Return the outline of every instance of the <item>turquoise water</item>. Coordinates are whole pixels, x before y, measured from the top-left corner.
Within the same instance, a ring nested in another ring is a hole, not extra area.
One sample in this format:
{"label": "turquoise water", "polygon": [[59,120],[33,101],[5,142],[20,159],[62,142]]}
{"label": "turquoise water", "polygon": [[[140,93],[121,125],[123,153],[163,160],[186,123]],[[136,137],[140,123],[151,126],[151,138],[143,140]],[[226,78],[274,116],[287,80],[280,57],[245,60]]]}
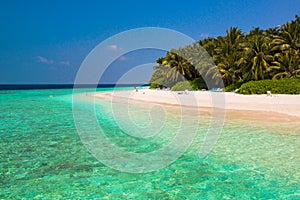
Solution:
{"label": "turquoise water", "polygon": [[[204,133],[208,130],[210,115],[204,112],[201,117],[201,123],[195,140],[183,155],[172,164],[153,172],[143,173],[125,173],[111,168],[101,163],[89,152],[80,139],[73,119],[71,89],[55,90],[0,91],[0,134],[1,138],[0,179],[0,199],[101,199],[300,199],[300,135],[299,122],[291,121],[258,123],[238,118],[232,119],[227,119],[221,136],[216,147],[206,158],[202,159],[198,157]],[[162,147],[173,137],[173,133],[178,127],[177,121],[178,113],[175,108],[166,108],[168,119],[160,134],[153,138],[147,139],[141,139],[124,135],[117,123],[122,121],[122,114],[116,121],[109,109],[110,105],[106,100],[97,100],[95,107],[97,118],[108,138],[114,143],[129,151],[140,152],[150,152]],[[149,120],[143,109],[147,110],[147,106],[131,105],[133,114],[132,121],[142,127],[144,122]],[[84,114],[90,102],[85,100],[80,107],[82,113]]]}

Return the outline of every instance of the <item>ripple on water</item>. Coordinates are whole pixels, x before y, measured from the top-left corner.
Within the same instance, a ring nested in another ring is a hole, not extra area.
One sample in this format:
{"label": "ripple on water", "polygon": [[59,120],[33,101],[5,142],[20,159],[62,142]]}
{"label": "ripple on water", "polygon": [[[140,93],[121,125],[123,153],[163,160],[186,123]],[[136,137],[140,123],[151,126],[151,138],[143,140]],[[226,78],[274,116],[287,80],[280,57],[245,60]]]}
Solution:
{"label": "ripple on water", "polygon": [[[139,199],[212,199],[300,199],[300,174],[299,170],[300,152],[299,123],[294,121],[259,123],[249,120],[244,120],[236,118],[227,119],[221,137],[212,152],[205,159],[200,159],[198,156],[205,134],[208,130],[210,115],[204,112],[201,116],[201,123],[198,131],[198,135],[188,150],[175,162],[165,168],[150,173],[138,174],[123,173],[105,166],[94,158],[83,145],[77,133],[72,116],[71,90],[31,90],[27,91],[0,93],[1,114],[0,127],[1,141],[0,176],[1,182],[0,198],[6,199],[31,198],[77,198],[122,199],[126,198]],[[140,139],[130,137],[118,128],[116,121],[108,110],[110,105],[103,100],[97,107],[97,117],[111,141],[127,150],[138,152],[150,152],[167,144],[173,137],[178,126],[178,112],[172,108],[168,108],[168,118],[161,133],[152,138]],[[132,106],[132,113],[134,120],[142,119],[147,120],[142,109],[138,107]],[[83,103],[81,107],[83,115],[86,111]],[[51,100],[48,95],[54,95]]]}

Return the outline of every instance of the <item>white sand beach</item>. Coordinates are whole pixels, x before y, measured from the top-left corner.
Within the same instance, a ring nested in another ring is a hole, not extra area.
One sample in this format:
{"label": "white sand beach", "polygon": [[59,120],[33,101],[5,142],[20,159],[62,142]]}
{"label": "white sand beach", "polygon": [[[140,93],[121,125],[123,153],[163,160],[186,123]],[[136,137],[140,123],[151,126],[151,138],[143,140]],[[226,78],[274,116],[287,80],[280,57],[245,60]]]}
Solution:
{"label": "white sand beach", "polygon": [[136,92],[135,90],[129,91],[116,91],[112,93],[105,92],[103,93],[96,93],[94,97],[103,98],[108,98],[116,100],[124,100],[128,102],[137,102],[152,103],[164,105],[179,106],[211,108],[221,108],[233,111],[262,111],[265,113],[273,115],[277,113],[291,116],[300,119],[300,95],[284,95],[278,94],[270,96],[264,95],[243,95],[234,93],[222,92],[196,91],[180,92],[146,89],[141,89]]}

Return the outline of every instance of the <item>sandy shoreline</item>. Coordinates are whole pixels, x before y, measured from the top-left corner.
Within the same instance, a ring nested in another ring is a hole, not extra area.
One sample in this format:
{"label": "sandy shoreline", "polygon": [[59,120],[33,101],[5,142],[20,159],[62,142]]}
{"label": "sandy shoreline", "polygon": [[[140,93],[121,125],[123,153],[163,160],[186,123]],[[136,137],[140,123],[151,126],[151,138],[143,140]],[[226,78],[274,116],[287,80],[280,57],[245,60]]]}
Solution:
{"label": "sandy shoreline", "polygon": [[119,100],[133,101],[137,102],[152,103],[164,105],[193,107],[210,108],[219,108],[234,111],[254,111],[258,111],[255,113],[262,113],[267,114],[271,117],[275,113],[288,115],[297,121],[300,119],[300,95],[275,95],[271,96],[263,95],[243,95],[232,93],[199,91],[199,92],[188,91],[188,93],[145,89],[142,89],[137,92],[133,90],[131,91],[102,92],[94,94],[95,97],[100,98]]}

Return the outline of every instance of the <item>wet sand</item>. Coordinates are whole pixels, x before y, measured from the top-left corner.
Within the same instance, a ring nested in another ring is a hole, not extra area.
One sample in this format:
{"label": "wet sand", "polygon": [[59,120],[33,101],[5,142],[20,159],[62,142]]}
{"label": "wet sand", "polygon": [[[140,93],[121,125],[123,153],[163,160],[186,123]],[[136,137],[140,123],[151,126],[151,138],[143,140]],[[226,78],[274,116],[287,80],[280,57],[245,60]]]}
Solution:
{"label": "wet sand", "polygon": [[95,93],[94,96],[98,98],[109,99],[113,101],[121,101],[127,103],[142,104],[140,103],[153,104],[157,104],[165,106],[171,106],[191,108],[198,108],[203,111],[222,110],[226,110],[226,118],[233,118],[259,121],[300,122],[300,95],[274,95],[270,96],[264,95],[245,95],[223,92],[214,92],[200,91],[178,92],[144,89],[137,91],[125,91],[105,92]]}

